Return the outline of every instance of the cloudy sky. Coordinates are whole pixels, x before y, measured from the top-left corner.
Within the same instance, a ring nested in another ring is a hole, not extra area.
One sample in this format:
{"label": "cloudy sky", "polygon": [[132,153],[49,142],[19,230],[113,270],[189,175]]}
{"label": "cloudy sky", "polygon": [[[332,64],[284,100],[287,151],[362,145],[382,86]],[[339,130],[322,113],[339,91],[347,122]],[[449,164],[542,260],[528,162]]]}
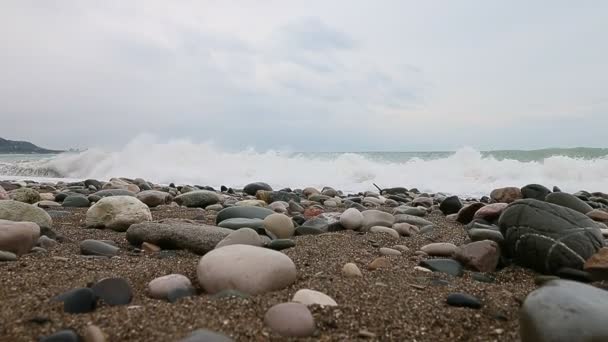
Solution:
{"label": "cloudy sky", "polygon": [[339,0],[325,1],[258,0],[254,1],[56,0],[3,0],[0,5],[0,137],[27,140],[52,148],[103,146],[119,147],[144,132],[164,140],[188,138],[196,142],[211,141],[226,148],[287,149],[314,151],[448,150],[467,145],[480,149],[564,146],[607,146],[608,112],[608,43],[608,1],[472,1]]}

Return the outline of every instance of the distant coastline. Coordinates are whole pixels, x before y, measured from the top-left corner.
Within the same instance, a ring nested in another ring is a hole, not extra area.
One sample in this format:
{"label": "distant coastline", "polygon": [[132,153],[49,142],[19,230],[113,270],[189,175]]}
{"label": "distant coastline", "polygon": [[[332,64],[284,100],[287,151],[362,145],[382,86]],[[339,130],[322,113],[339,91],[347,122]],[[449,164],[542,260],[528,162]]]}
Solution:
{"label": "distant coastline", "polygon": [[0,138],[0,154],[53,154],[65,152],[61,150],[53,150],[40,147],[30,142],[24,141],[14,141]]}

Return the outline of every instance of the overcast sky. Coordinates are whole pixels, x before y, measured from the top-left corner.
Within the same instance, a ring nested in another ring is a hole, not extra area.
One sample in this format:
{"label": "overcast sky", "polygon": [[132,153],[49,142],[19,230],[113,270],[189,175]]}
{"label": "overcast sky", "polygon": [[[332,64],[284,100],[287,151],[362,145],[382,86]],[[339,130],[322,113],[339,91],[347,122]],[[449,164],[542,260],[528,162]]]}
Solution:
{"label": "overcast sky", "polygon": [[563,146],[608,146],[608,1],[493,1],[317,0],[309,1],[261,0],[252,1],[110,0],[98,1],[4,0],[0,1],[0,137],[30,141],[51,148],[104,146],[120,147],[141,133],[152,133],[162,140],[189,138],[196,142],[211,141],[226,148],[289,149],[311,151],[450,150],[466,145],[481,149]]}

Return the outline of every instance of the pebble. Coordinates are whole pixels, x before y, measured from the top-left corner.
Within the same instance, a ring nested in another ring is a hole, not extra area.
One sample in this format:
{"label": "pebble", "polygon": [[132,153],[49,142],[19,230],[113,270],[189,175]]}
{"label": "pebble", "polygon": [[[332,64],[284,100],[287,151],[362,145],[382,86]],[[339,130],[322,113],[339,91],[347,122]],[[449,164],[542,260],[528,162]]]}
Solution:
{"label": "pebble", "polygon": [[187,290],[192,289],[192,284],[190,280],[186,276],[179,274],[170,274],[156,278],[149,282],[148,287],[148,292],[150,297],[158,299],[168,299],[169,292],[179,289],[185,289]]}
{"label": "pebble", "polygon": [[318,291],[307,289],[301,289],[296,292],[292,299],[292,302],[298,302],[304,304],[308,306],[313,305],[320,305],[321,307],[328,306],[338,306],[334,299],[323,293]]}
{"label": "pebble", "polygon": [[421,247],[421,251],[425,252],[430,256],[443,256],[450,257],[456,251],[458,247],[451,243],[431,243]]}
{"label": "pebble", "polygon": [[585,263],[583,269],[591,274],[594,280],[608,280],[608,247],[603,247],[596,253],[589,258]]}
{"label": "pebble", "polygon": [[358,210],[354,208],[349,208],[343,212],[340,216],[340,224],[345,228],[351,230],[356,230],[360,229],[363,223],[363,214]]}
{"label": "pebble", "polygon": [[187,337],[183,339],[179,340],[179,342],[233,342],[233,339],[223,334],[212,331],[205,329],[199,329],[194,331]]}
{"label": "pebble", "polygon": [[119,248],[105,242],[97,240],[85,240],[80,243],[80,250],[81,254],[86,255],[101,256],[110,257],[114,256],[118,254]]}
{"label": "pebble", "polygon": [[83,342],[105,342],[106,338],[102,331],[98,326],[94,325],[87,325],[84,330],[83,337]]}
{"label": "pebble", "polygon": [[577,341],[608,341],[608,324],[606,324],[606,307],[608,307],[608,292],[590,285],[566,280],[553,280],[529,294],[524,301],[519,316],[521,342]]}
{"label": "pebble", "polygon": [[256,246],[260,247],[264,245],[264,241],[262,239],[256,231],[250,228],[240,228],[227,236],[218,243],[215,248],[219,248],[230,245],[239,244],[249,245]]}
{"label": "pebble", "polygon": [[38,342],[79,342],[79,337],[76,332],[70,329],[65,329],[67,330],[62,330],[54,333],[50,335],[43,337],[38,340]]}
{"label": "pebble", "polygon": [[391,227],[395,222],[395,218],[392,214],[388,213],[378,210],[366,210],[362,212],[363,217],[362,230],[368,230],[374,226]]}
{"label": "pebble", "polygon": [[149,253],[157,253],[161,251],[161,248],[158,246],[151,243],[145,242],[143,242],[141,246],[141,248],[144,252]]}
{"label": "pebble", "polygon": [[453,276],[462,276],[463,272],[463,268],[461,264],[455,260],[449,259],[428,259],[430,260],[425,260],[420,263],[420,266],[427,268],[435,272],[440,272],[452,275]]}
{"label": "pebble", "polygon": [[342,275],[346,277],[352,278],[353,277],[361,277],[363,276],[361,271],[357,265],[353,263],[348,263],[343,266],[342,271]]}
{"label": "pebble", "polygon": [[413,269],[417,271],[425,272],[427,273],[431,273],[434,272],[430,269],[423,267],[419,266],[415,266]]}
{"label": "pebble", "polygon": [[127,305],[131,302],[133,295],[132,290],[126,279],[122,278],[105,278],[95,284],[91,288],[97,297],[110,306]]}
{"label": "pebble", "polygon": [[500,250],[499,246],[496,242],[488,240],[478,241],[467,244],[457,249],[453,257],[456,260],[462,263],[466,267],[481,272],[494,272],[498,264],[500,256]]}
{"label": "pebble", "polygon": [[382,268],[387,268],[391,266],[390,262],[387,258],[383,257],[378,257],[368,264],[368,269],[373,270],[374,270]]}
{"label": "pebble", "polygon": [[448,305],[459,307],[466,307],[470,308],[477,309],[481,308],[482,304],[479,299],[471,295],[462,293],[453,293],[448,296],[446,301]]}
{"label": "pebble", "polygon": [[40,235],[40,228],[36,223],[28,222],[16,222],[0,219],[0,250],[1,250],[13,253],[18,256],[28,253],[34,246]]}
{"label": "pebble", "polygon": [[17,255],[11,252],[5,251],[1,251],[0,249],[0,261],[16,261],[17,259]]}
{"label": "pebble", "polygon": [[414,234],[414,233],[418,233],[420,229],[416,226],[408,223],[403,222],[405,223],[399,223],[393,224],[392,228],[397,231],[399,235],[408,237]]}
{"label": "pebble", "polygon": [[268,248],[279,251],[282,250],[289,248],[292,248],[296,246],[296,242],[290,239],[275,239],[264,245]]}
{"label": "pebble", "polygon": [[46,249],[49,249],[56,246],[58,242],[44,235],[42,235],[38,240],[38,245]]}
{"label": "pebble", "polygon": [[283,214],[275,213],[267,216],[263,221],[265,230],[272,237],[284,239],[285,238],[289,238],[294,235],[295,230],[293,222],[289,217]]}
{"label": "pebble", "polygon": [[131,196],[112,196],[103,198],[92,206],[87,210],[85,223],[87,227],[100,228],[109,228],[116,231],[124,232],[133,224],[139,223],[152,220],[151,213],[147,205],[136,198]]}
{"label": "pebble", "polygon": [[287,255],[270,249],[246,245],[229,245],[209,252],[202,257],[197,268],[197,274],[199,283],[207,292],[212,294],[228,289],[235,289],[250,294],[259,294],[282,289],[295,282],[297,274],[295,264]]}
{"label": "pebble", "polygon": [[307,337],[312,335],[315,331],[315,324],[314,319],[310,311],[305,304],[298,303],[281,303],[270,308],[266,313],[264,317],[264,323],[273,331],[284,337]]}
{"label": "pebble", "polygon": [[77,314],[78,313],[85,313],[94,311],[96,307],[96,296],[92,289],[88,288],[78,288],[66,292],[56,297],[54,300],[63,301],[64,305],[64,312],[69,313]]}
{"label": "pebble", "polygon": [[395,245],[391,247],[396,250],[403,252],[401,253],[409,252],[410,249],[407,246],[403,245]]}
{"label": "pebble", "polygon": [[373,233],[380,233],[387,234],[393,237],[398,239],[400,237],[399,233],[395,230],[394,229],[383,226],[374,226],[370,228],[369,231]]}
{"label": "pebble", "polygon": [[389,256],[387,255],[399,256],[403,254],[398,250],[390,248],[383,247],[379,249],[380,254],[382,255]]}

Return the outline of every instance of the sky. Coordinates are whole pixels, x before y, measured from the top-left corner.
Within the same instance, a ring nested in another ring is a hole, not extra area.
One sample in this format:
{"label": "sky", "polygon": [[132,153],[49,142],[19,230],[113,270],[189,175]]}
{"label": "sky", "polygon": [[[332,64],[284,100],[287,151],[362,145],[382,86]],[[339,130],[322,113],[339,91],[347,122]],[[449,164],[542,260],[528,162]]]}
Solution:
{"label": "sky", "polygon": [[0,4],[0,138],[27,140],[48,148],[95,147],[119,148],[141,134],[150,134],[162,141],[185,138],[195,142],[210,142],[229,149],[289,149],[301,151],[396,151],[451,150],[467,145],[480,149],[525,149],[580,146],[607,147],[608,111],[608,43],[608,1],[523,1],[467,0],[451,1],[363,0],[333,1],[125,0],[3,0]]}

